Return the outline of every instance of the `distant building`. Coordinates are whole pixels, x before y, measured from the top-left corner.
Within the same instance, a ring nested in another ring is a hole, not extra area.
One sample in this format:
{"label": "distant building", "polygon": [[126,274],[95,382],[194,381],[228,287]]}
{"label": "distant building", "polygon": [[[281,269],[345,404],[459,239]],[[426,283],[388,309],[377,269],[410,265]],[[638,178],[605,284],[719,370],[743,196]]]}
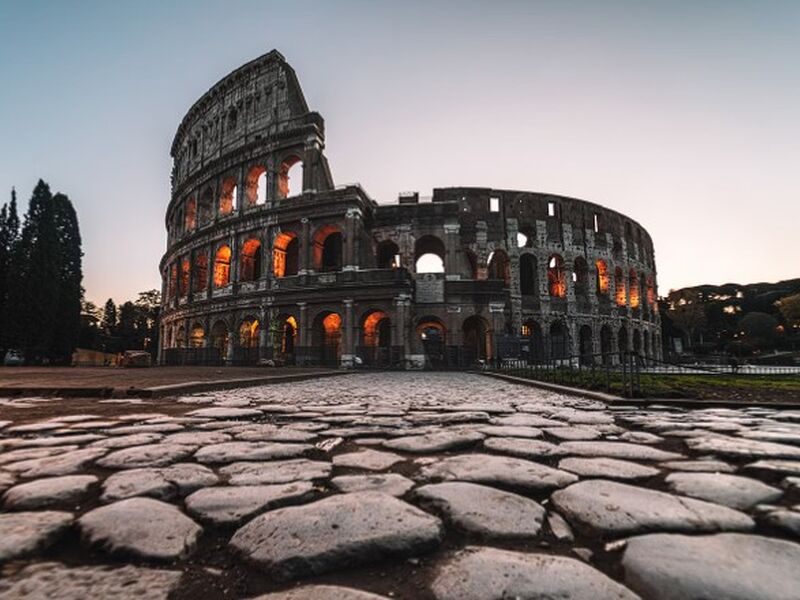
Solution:
{"label": "distant building", "polygon": [[612,362],[620,349],[658,357],[661,350],[653,240],[639,224],[619,213],[590,202],[549,194],[481,188],[436,188],[428,201],[413,193],[402,193],[396,205],[378,205],[359,185],[335,186],[324,152],[324,120],[309,109],[294,71],[275,50],[226,75],[194,104],[180,124],[172,146],[172,197],[167,210],[168,248],[162,260],[161,364],[252,364],[264,359],[301,364],[405,366],[467,365],[496,355]]}

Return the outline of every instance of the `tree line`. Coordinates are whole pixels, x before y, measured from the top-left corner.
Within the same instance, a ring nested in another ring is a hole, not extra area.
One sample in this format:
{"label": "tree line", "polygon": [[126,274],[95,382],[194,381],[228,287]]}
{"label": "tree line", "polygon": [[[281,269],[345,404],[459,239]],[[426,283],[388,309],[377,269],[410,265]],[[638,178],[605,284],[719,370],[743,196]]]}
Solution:
{"label": "tree line", "polygon": [[81,323],[81,302],[83,297],[81,236],[76,211],[67,195],[51,192],[49,185],[40,179],[33,191],[27,211],[21,224],[18,214],[16,191],[12,189],[11,200],[0,208],[0,353],[0,359],[9,349],[21,352],[29,364],[69,364],[78,340]]}
{"label": "tree line", "polygon": [[139,293],[136,300],[124,302],[118,306],[110,297],[102,309],[90,301],[83,302],[82,321],[79,339],[79,347],[87,349],[111,353],[118,353],[127,350],[141,350],[148,351],[155,357],[158,347],[158,321],[161,299],[159,291],[155,289]]}

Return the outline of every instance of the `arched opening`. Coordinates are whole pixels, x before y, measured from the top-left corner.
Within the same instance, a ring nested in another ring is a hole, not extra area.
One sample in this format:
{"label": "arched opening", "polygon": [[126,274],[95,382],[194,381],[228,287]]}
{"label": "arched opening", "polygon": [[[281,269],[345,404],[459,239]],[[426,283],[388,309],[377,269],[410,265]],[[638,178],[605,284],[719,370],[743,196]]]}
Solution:
{"label": "arched opening", "polygon": [[390,240],[385,240],[378,244],[376,253],[377,267],[381,269],[395,269],[400,267],[401,263],[399,249],[396,243]]}
{"label": "arched opening", "polygon": [[629,273],[629,286],[630,304],[632,308],[638,308],[640,303],[640,290],[639,279],[637,273],[632,268]]}
{"label": "arched opening", "polygon": [[589,279],[587,262],[584,257],[578,256],[574,261],[573,279],[575,292],[576,295],[585,297],[588,293]]}
{"label": "arched opening", "polygon": [[198,209],[199,217],[199,221],[201,225],[210,222],[213,218],[213,207],[214,203],[213,198],[213,193],[211,187],[206,187],[201,195]]}
{"label": "arched opening", "polygon": [[487,271],[487,275],[488,279],[503,280],[506,286],[509,284],[510,278],[510,263],[507,255],[504,250],[499,249],[494,251],[489,255]]}
{"label": "arched opening", "polygon": [[645,330],[642,335],[643,337],[643,354],[646,358],[650,358],[650,341],[649,332]]}
{"label": "arched opening", "polygon": [[639,330],[634,330],[633,335],[633,351],[637,356],[641,354],[642,348],[642,343],[641,334]]}
{"label": "arched opening", "polygon": [[240,261],[240,281],[255,281],[261,277],[262,265],[262,259],[261,242],[256,239],[249,239],[242,245]]}
{"label": "arched opening", "polygon": [[281,315],[274,320],[272,326],[273,354],[274,359],[282,361],[286,364],[293,364],[298,332],[298,325],[294,316],[290,315]]}
{"label": "arched opening", "polygon": [[278,278],[297,275],[299,268],[299,241],[295,232],[280,232],[275,239],[273,249],[273,275]]}
{"label": "arched opening", "polygon": [[528,246],[529,240],[529,236],[522,232],[518,232],[516,238],[517,236],[517,246],[518,248],[522,248]]}
{"label": "arched opening", "polygon": [[482,318],[478,316],[471,316],[464,321],[462,325],[462,365],[469,365],[490,359],[492,355],[491,344],[491,338],[486,321]]}
{"label": "arched opening", "polygon": [[554,321],[550,327],[550,354],[552,359],[561,360],[569,357],[569,350],[568,337],[565,325],[562,321]]}
{"label": "arched opening", "polygon": [[211,347],[219,351],[221,358],[224,358],[227,350],[228,340],[229,334],[227,326],[223,321],[217,321],[213,326],[211,330]]}
{"label": "arched opening", "polygon": [[534,241],[536,237],[536,232],[535,228],[526,226],[520,229],[517,235],[517,244],[519,248],[525,247],[528,248],[532,248],[534,245]]}
{"label": "arched opening", "polygon": [[229,246],[223,245],[216,251],[214,266],[214,288],[221,288],[229,285],[230,281],[231,250]]}
{"label": "arched opening", "polygon": [[195,323],[192,327],[190,333],[189,343],[189,347],[194,348],[203,348],[205,339],[205,334],[203,326],[199,323]]}
{"label": "arched opening", "polygon": [[613,351],[612,344],[612,332],[610,327],[606,324],[601,327],[600,334],[600,348],[602,356],[603,365],[610,365],[612,361],[611,355]]}
{"label": "arched opening", "polygon": [[627,302],[626,286],[623,272],[621,268],[617,267],[615,270],[615,301],[618,306],[625,306]]}
{"label": "arched opening", "polygon": [[416,273],[444,273],[445,269],[444,261],[445,253],[445,247],[443,242],[437,237],[430,235],[425,235],[416,240],[414,257]]}
{"label": "arched opening", "polygon": [[241,324],[239,330],[239,346],[243,348],[250,348],[248,349],[258,348],[259,340],[259,321],[252,317],[247,317]]}
{"label": "arched opening", "polygon": [[181,261],[180,266],[180,271],[178,285],[179,295],[183,297],[187,296],[189,291],[190,272],[191,266],[190,260],[188,257],[184,257]]}
{"label": "arched opening", "polygon": [[566,297],[566,279],[563,258],[557,254],[553,254],[548,260],[548,268],[547,272],[548,280],[549,293],[551,297],[560,298]]}
{"label": "arched opening", "polygon": [[193,197],[187,200],[185,205],[184,222],[184,230],[187,232],[194,230],[197,224],[197,200]]}
{"label": "arched opening", "polygon": [[625,326],[621,326],[618,333],[618,352],[622,355],[628,352],[628,335],[627,330]]}
{"label": "arched opening", "polygon": [[424,317],[417,322],[416,333],[426,359],[426,366],[431,367],[442,367],[445,363],[446,335],[446,329],[441,320],[435,317]]}
{"label": "arched opening", "polygon": [[647,299],[648,304],[652,307],[654,307],[657,301],[653,276],[650,275],[646,277]]}
{"label": "arched opening", "polygon": [[266,204],[267,186],[266,168],[260,164],[251,168],[248,173],[246,180],[246,203],[247,207]]}
{"label": "arched opening", "polygon": [[230,177],[223,180],[221,191],[219,206],[219,211],[220,215],[227,215],[231,213],[236,209],[238,201],[237,197],[238,193],[236,179],[232,177]]}
{"label": "arched opening", "polygon": [[387,366],[391,364],[391,320],[385,312],[380,310],[374,310],[367,313],[362,319],[362,332],[361,347],[358,353],[366,365],[373,366]]}
{"label": "arched opening", "polygon": [[528,363],[532,363],[541,362],[544,358],[544,341],[541,327],[537,321],[531,319],[525,321],[521,327],[521,355],[526,358]]}
{"label": "arched opening", "polygon": [[193,287],[193,292],[202,292],[208,287],[208,254],[204,250],[195,255],[194,260]]}
{"label": "arched opening", "polygon": [[296,156],[289,156],[281,164],[278,170],[278,198],[283,199],[298,195],[302,193],[303,173],[303,164],[300,158]]}
{"label": "arched opening", "polygon": [[341,329],[342,320],[340,315],[334,312],[326,311],[321,313],[315,318],[312,333],[312,344],[319,357],[320,364],[331,366],[338,366],[339,362],[342,332]]}
{"label": "arched opening", "polygon": [[315,269],[322,271],[336,271],[341,270],[343,259],[343,237],[341,231],[338,226],[330,225],[325,225],[318,229],[313,238],[313,252]]}
{"label": "arched opening", "polygon": [[176,263],[174,263],[170,266],[167,287],[167,294],[168,298],[173,299],[176,294],[178,279],[178,267]]}
{"label": "arched opening", "polygon": [[584,366],[591,366],[594,362],[592,331],[591,327],[587,325],[582,325],[579,330],[579,350],[580,364]]}
{"label": "arched opening", "polygon": [[478,262],[476,254],[470,250],[465,250],[464,253],[466,259],[468,272],[466,274],[468,278],[474,280],[478,279]]}
{"label": "arched opening", "polygon": [[608,295],[609,289],[609,276],[607,263],[602,259],[598,259],[596,262],[596,291],[597,295],[604,296]]}
{"label": "arched opening", "polygon": [[538,296],[538,286],[537,278],[538,270],[536,256],[530,253],[521,254],[520,261],[520,291],[523,296]]}

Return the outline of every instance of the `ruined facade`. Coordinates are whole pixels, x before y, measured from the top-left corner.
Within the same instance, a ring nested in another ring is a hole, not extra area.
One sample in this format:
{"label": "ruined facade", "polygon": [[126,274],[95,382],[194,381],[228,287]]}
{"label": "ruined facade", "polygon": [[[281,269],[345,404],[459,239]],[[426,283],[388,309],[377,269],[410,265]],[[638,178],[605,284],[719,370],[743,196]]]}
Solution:
{"label": "ruined facade", "polygon": [[173,143],[172,197],[166,215],[169,245],[160,265],[163,281],[160,363],[165,364],[253,364],[264,359],[295,364],[373,365],[414,368],[430,365],[469,365],[480,359],[507,356],[592,362],[615,362],[621,350],[658,358],[661,350],[653,243],[644,228],[626,216],[590,202],[548,194],[480,188],[434,189],[431,200],[422,202],[417,194],[402,194],[394,205],[378,205],[359,185],[335,186],[324,152],[324,120],[309,109],[293,70],[275,50],[229,74],[198,100],[181,122]]}

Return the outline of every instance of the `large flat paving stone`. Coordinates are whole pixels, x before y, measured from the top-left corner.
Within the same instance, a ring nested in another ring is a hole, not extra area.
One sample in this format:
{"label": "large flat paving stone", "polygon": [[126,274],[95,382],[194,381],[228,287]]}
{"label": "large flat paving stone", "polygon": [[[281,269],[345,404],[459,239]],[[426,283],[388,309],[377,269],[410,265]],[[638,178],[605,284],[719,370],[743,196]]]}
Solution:
{"label": "large flat paving stone", "polygon": [[590,534],[622,536],[655,531],[688,532],[747,531],[754,527],[754,521],[745,514],[727,507],[716,504],[616,482],[601,480],[588,480],[570,486],[553,494],[551,500],[560,513],[574,526]]}
{"label": "large flat paving stone", "polygon": [[163,443],[157,443],[145,445],[129,447],[112,452],[98,461],[97,465],[111,469],[127,469],[147,467],[161,467],[179,461],[191,455],[195,450],[195,446]]}
{"label": "large flat paving stone", "polygon": [[516,552],[486,547],[468,547],[453,556],[437,568],[431,589],[436,600],[503,600],[515,598],[529,600],[553,600],[557,599],[582,600],[635,600],[639,596],[590,566],[576,559],[555,555]]}
{"label": "large flat paving stone", "polygon": [[112,554],[119,554],[155,560],[174,560],[188,555],[194,548],[202,529],[176,507],[150,498],[131,498],[92,510],[83,515],[78,521],[83,539],[91,545],[98,546]]}
{"label": "large flat paving stone", "polygon": [[383,446],[395,450],[412,453],[418,453],[441,452],[470,446],[482,440],[485,436],[481,433],[474,431],[443,431],[440,432],[399,437],[383,442]]}
{"label": "large flat paving stone", "polygon": [[96,460],[106,454],[108,450],[101,448],[88,448],[66,452],[53,456],[37,459],[33,459],[7,464],[2,468],[16,473],[25,478],[35,478],[53,476],[69,475],[84,470]]}
{"label": "large flat paving stone", "polygon": [[218,419],[239,419],[259,417],[263,415],[262,411],[254,408],[218,407],[210,407],[189,412],[187,416]]}
{"label": "large flat paving stone", "polygon": [[749,509],[757,504],[773,502],[781,497],[783,493],[780,489],[770,486],[751,478],[722,473],[672,473],[666,477],[665,481],[671,490],[679,494],[713,502],[741,510]]}
{"label": "large flat paving stone", "polygon": [[437,481],[464,481],[532,491],[549,490],[566,486],[579,480],[576,475],[537,463],[518,458],[483,454],[467,454],[448,457],[420,469],[419,476],[422,480]]}
{"label": "large flat paving stone", "polygon": [[478,484],[463,482],[447,482],[422,486],[416,490],[415,496],[426,508],[431,507],[459,528],[489,538],[526,538],[535,537],[541,529],[546,510],[535,501],[525,497]]}
{"label": "large flat paving stone", "polygon": [[188,496],[185,501],[187,511],[200,520],[219,525],[238,524],[242,521],[266,510],[292,503],[304,501],[312,498],[314,494],[314,486],[308,481],[299,481],[286,484],[250,486],[226,486],[210,487],[199,490]]}
{"label": "large flat paving stone", "polygon": [[62,505],[79,501],[98,480],[94,475],[69,475],[60,477],[40,479],[17,485],[8,490],[3,497],[4,507],[8,509],[21,510],[35,509]]}
{"label": "large flat paving stone", "polygon": [[639,536],[628,540],[622,559],[626,584],[646,598],[658,600],[711,599],[740,600],[796,600],[800,594],[800,545],[782,540],[737,533],[721,533],[716,535],[694,536],[667,534],[654,534]]}
{"label": "large flat paving stone", "polygon": [[538,428],[526,426],[494,425],[489,425],[479,429],[480,432],[488,436],[499,437],[541,438],[543,434],[542,430]]}
{"label": "large flat paving stone", "polygon": [[369,491],[385,493],[397,497],[401,497],[413,488],[415,484],[413,481],[399,474],[394,473],[382,474],[375,473],[366,475],[346,475],[334,477],[331,481],[332,486],[342,492],[352,492]]}
{"label": "large flat paving stone", "polygon": [[663,461],[676,460],[684,457],[679,454],[661,450],[650,446],[623,442],[595,441],[570,441],[559,444],[559,450],[565,454],[579,456],[616,458],[630,460]]}
{"label": "large flat paving stone", "polygon": [[776,443],[729,436],[713,435],[686,439],[687,446],[696,451],[707,452],[724,455],[753,458],[773,458],[800,459],[800,447]]}
{"label": "large flat paving stone", "polygon": [[185,495],[203,487],[214,485],[220,480],[212,470],[205,466],[192,463],[177,463],[166,467],[131,469],[121,471],[113,474],[106,479],[103,484],[101,500],[105,502],[110,502],[138,496],[148,496],[160,499],[169,499],[179,495]]}
{"label": "large flat paving stone", "polygon": [[320,573],[394,557],[408,556],[435,549],[443,535],[440,520],[390,495],[370,492],[360,492],[332,496],[304,506],[277,509],[260,515],[238,530],[229,543],[250,561],[277,576],[287,578]]}
{"label": "large flat paving stone", "polygon": [[333,457],[333,464],[338,467],[342,467],[353,468],[376,471],[383,471],[397,464],[406,460],[404,457],[390,452],[384,452],[370,449],[366,449],[361,451],[342,454]]}
{"label": "large flat paving stone", "polygon": [[259,442],[233,441],[210,445],[200,448],[195,454],[195,460],[204,463],[230,463],[238,461],[260,461],[298,457],[311,450],[313,446],[306,444]]}
{"label": "large flat paving stone", "polygon": [[757,471],[781,473],[800,475],[800,460],[759,460],[744,466],[745,470],[750,471]]}
{"label": "large flat paving stone", "polygon": [[330,463],[305,459],[291,459],[287,460],[260,463],[256,462],[239,462],[228,465],[219,469],[219,473],[228,479],[228,483],[232,485],[253,485],[287,483],[294,481],[324,479],[330,476],[332,468]]}
{"label": "large flat paving stone", "polygon": [[570,426],[566,427],[554,427],[542,429],[546,434],[559,440],[570,441],[579,441],[594,440],[601,437],[601,433],[598,429],[584,426]]}
{"label": "large flat paving stone", "polygon": [[181,571],[160,570],[131,566],[114,568],[105,566],[75,567],[71,568],[57,563],[39,563],[25,567],[22,571],[7,579],[0,580],[0,600],[43,600],[48,599],[69,600],[106,599],[167,600],[171,592],[176,589],[182,575]]}
{"label": "large flat paving stone", "polygon": [[231,436],[223,432],[217,431],[181,431],[183,432],[174,433],[166,436],[163,441],[165,443],[194,446],[205,446],[227,442],[231,440]]}
{"label": "large flat paving stone", "polygon": [[699,472],[710,472],[731,473],[735,471],[735,468],[729,464],[718,460],[705,459],[701,460],[668,461],[659,464],[659,466],[672,471]]}
{"label": "large flat paving stone", "polygon": [[307,585],[285,591],[270,593],[256,597],[250,600],[390,600],[387,597],[360,590],[338,586],[326,585]]}
{"label": "large flat paving stone", "polygon": [[489,438],[483,442],[484,448],[497,452],[525,458],[535,458],[564,455],[559,445],[544,441],[528,439],[508,438]]}
{"label": "large flat paving stone", "polygon": [[161,441],[165,435],[161,433],[138,433],[134,434],[110,437],[96,441],[90,444],[90,447],[95,447],[111,449],[118,449],[135,446],[141,446],[155,443]]}
{"label": "large flat paving stone", "polygon": [[563,459],[558,463],[559,469],[571,472],[583,477],[601,478],[625,480],[631,480],[651,477],[661,473],[658,469],[629,461],[604,457],[594,458],[571,457]]}
{"label": "large flat paving stone", "polygon": [[0,563],[10,559],[28,556],[45,549],[57,541],[71,526],[73,522],[73,517],[71,513],[56,511],[0,513]]}

